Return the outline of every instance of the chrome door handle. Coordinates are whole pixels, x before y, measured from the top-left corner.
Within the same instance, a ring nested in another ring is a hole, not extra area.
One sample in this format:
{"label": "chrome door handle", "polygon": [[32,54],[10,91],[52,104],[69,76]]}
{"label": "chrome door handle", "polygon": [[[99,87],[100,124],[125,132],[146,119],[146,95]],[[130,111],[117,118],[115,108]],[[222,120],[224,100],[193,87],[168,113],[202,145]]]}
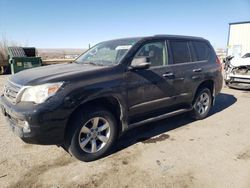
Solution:
{"label": "chrome door handle", "polygon": [[202,70],[202,68],[196,68],[198,69],[193,69],[193,72],[201,72]]}
{"label": "chrome door handle", "polygon": [[174,74],[170,72],[171,73],[165,73],[161,76],[166,77],[173,77],[174,75]]}

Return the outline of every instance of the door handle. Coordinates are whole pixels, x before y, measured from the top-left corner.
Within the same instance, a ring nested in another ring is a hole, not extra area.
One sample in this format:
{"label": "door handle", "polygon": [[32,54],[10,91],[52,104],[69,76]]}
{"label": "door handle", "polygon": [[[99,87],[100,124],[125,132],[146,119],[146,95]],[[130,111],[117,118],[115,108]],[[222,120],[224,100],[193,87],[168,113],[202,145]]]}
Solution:
{"label": "door handle", "polygon": [[165,73],[164,72],[163,77],[169,77],[175,75],[171,72],[167,73]]}
{"label": "door handle", "polygon": [[174,77],[174,74],[171,72],[167,73],[165,73],[161,76],[169,78]]}
{"label": "door handle", "polygon": [[202,68],[196,68],[198,69],[193,69],[193,72],[202,72]]}

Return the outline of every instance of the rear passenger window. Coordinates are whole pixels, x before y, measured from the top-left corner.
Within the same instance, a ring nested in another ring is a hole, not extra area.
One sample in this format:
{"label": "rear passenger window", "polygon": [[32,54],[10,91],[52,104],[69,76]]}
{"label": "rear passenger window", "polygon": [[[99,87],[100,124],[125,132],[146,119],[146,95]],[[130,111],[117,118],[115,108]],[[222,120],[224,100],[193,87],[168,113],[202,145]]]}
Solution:
{"label": "rear passenger window", "polygon": [[192,42],[193,47],[195,52],[197,62],[198,61],[208,60],[210,55],[210,49],[208,45],[206,43],[202,42]]}
{"label": "rear passenger window", "polygon": [[189,62],[191,61],[190,53],[189,51],[188,42],[184,41],[170,41],[171,51],[172,49],[173,60],[174,64]]}

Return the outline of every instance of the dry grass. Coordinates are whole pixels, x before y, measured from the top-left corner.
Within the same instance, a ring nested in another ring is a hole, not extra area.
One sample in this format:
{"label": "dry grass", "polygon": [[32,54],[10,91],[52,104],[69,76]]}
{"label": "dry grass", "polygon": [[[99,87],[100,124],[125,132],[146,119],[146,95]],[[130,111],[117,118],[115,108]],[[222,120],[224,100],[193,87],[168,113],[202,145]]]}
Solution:
{"label": "dry grass", "polygon": [[1,64],[7,61],[8,58],[7,54],[7,50],[9,41],[4,37],[2,37],[2,39],[0,41],[0,64]]}
{"label": "dry grass", "polygon": [[2,35],[0,39],[0,65],[3,66],[1,65],[6,65],[8,60],[8,47],[11,46],[17,46],[17,43],[9,40],[3,35]]}

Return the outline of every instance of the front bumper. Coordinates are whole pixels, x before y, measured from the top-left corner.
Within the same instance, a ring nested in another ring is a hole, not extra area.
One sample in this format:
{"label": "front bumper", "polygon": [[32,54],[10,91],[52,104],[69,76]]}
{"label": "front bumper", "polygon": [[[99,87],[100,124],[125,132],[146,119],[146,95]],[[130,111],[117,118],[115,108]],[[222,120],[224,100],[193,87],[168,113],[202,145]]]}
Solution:
{"label": "front bumper", "polygon": [[64,139],[64,131],[68,120],[67,113],[64,113],[62,108],[54,107],[51,105],[35,105],[31,103],[26,103],[14,105],[7,101],[5,97],[1,95],[0,100],[0,105],[2,113],[6,118],[8,124],[11,130],[25,142],[27,143],[38,144],[46,145],[59,144],[63,143]]}
{"label": "front bumper", "polygon": [[250,90],[250,84],[242,83],[237,83],[233,82],[235,83],[227,83],[228,86],[232,88],[246,90]]}
{"label": "front bumper", "polygon": [[227,76],[225,80],[228,86],[233,88],[242,89],[250,89],[250,76],[246,75],[230,74],[228,75]]}

